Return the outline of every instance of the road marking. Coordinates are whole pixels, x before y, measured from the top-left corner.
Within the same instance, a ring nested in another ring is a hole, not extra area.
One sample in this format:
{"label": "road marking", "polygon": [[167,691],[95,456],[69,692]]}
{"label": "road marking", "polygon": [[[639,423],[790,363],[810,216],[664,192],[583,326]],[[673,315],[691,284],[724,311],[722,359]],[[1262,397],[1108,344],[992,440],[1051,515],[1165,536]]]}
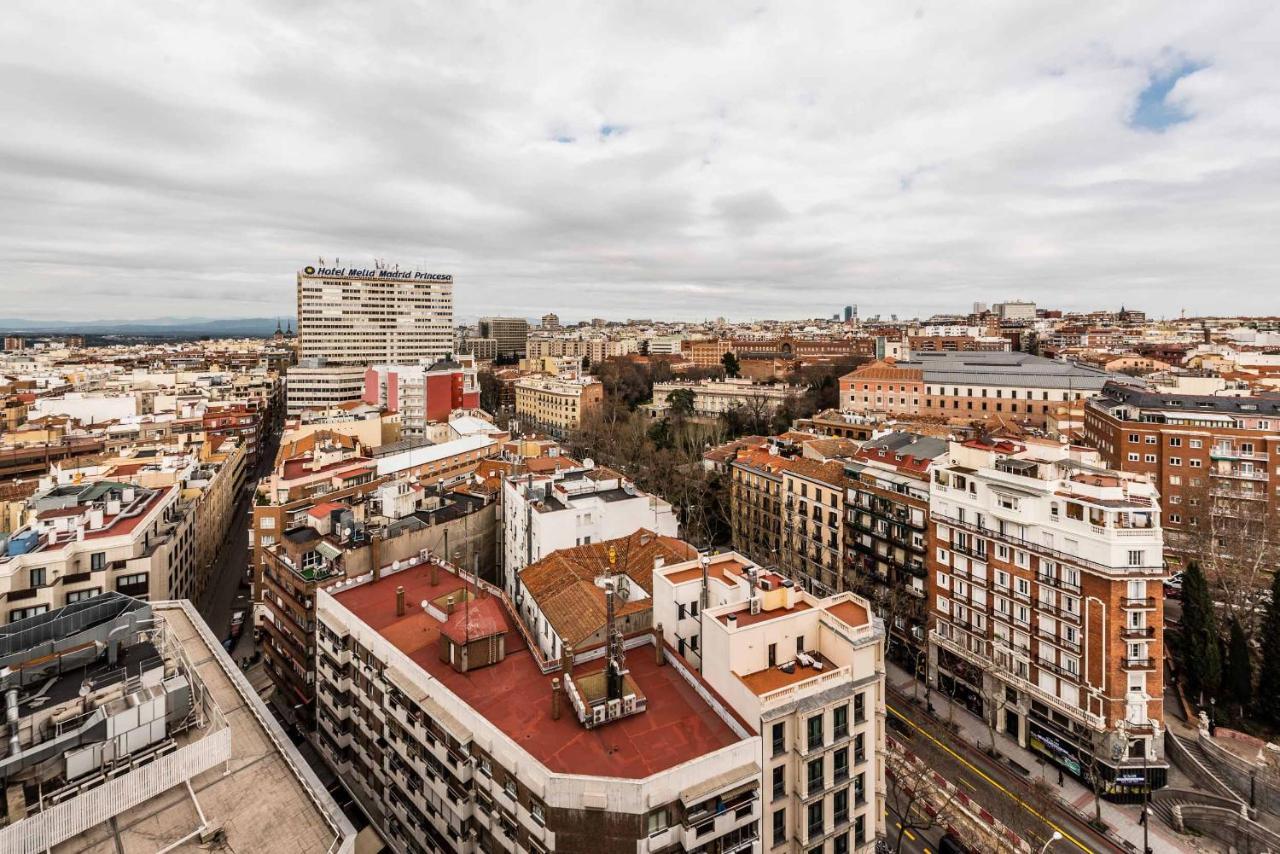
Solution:
{"label": "road marking", "polygon": [[927,847],[923,847],[923,854],[932,854],[931,850]]}
{"label": "road marking", "polygon": [[916,836],[909,830],[905,830],[905,834],[910,841],[916,841]]}
{"label": "road marking", "polygon": [[927,738],[935,745],[962,764],[988,783],[1017,803],[1025,810],[1045,823],[1048,827],[1061,833],[1064,839],[1070,842],[1082,851],[1091,852],[1092,850],[1078,840],[1070,833],[1057,825],[999,783],[950,748],[892,706],[886,703],[887,710]]}
{"label": "road marking", "polygon": [[957,778],[959,782],[967,786],[975,791],[977,790],[976,785],[962,776],[958,776]]}

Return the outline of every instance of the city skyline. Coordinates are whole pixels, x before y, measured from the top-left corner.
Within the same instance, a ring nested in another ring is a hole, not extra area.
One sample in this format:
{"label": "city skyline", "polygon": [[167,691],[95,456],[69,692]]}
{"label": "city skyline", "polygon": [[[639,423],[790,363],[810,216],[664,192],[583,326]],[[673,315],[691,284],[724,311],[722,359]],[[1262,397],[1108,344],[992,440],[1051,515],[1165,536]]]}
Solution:
{"label": "city skyline", "polygon": [[1024,298],[1067,310],[1124,303],[1161,315],[1266,312],[1276,256],[1275,80],[1269,46],[1280,31],[1280,13],[1267,7],[1026,11],[1010,4],[975,23],[959,8],[691,9],[662,16],[603,9],[509,10],[499,19],[468,11],[347,19],[342,8],[308,14],[227,4],[195,17],[171,18],[155,8],[97,6],[73,20],[30,3],[11,15],[2,42],[7,56],[4,237],[6,316],[47,320],[77,315],[101,319],[288,315],[295,269],[319,255],[414,264],[456,276],[458,316],[651,316],[658,305],[672,319],[826,316],[856,302],[862,316],[962,311],[972,302]]}

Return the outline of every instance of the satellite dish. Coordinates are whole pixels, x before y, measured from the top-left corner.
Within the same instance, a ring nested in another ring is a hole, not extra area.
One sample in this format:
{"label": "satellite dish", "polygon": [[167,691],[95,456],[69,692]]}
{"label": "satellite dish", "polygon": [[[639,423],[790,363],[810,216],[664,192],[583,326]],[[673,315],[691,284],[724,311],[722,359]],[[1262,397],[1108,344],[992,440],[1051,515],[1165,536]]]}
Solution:
{"label": "satellite dish", "polygon": [[583,461],[583,467],[589,470],[595,468],[595,461],[591,458],[585,458]]}

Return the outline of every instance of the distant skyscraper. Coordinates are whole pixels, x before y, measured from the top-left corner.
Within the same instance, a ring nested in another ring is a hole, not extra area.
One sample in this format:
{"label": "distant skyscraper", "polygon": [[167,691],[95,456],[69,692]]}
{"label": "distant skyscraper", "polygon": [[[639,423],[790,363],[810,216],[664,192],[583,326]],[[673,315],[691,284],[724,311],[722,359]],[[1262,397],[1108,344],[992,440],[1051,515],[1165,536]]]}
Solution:
{"label": "distant skyscraper", "polygon": [[978,302],[974,301],[972,308],[972,314],[979,315],[985,313],[987,310],[987,304],[984,302]]}
{"label": "distant skyscraper", "polygon": [[480,319],[478,326],[479,338],[493,338],[497,343],[498,356],[522,355],[526,352],[529,327],[529,323],[525,318],[505,317],[489,317]]}
{"label": "distant skyscraper", "polygon": [[850,321],[853,317],[854,313],[854,307],[851,305],[845,305],[843,312],[843,317],[846,322]]}

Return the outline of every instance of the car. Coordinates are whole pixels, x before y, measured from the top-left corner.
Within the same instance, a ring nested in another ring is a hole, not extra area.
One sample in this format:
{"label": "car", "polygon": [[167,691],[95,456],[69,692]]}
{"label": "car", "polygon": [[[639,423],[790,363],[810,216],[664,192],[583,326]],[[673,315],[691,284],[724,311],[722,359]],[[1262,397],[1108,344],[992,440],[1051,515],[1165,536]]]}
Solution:
{"label": "car", "polygon": [[946,833],[940,840],[937,850],[938,854],[969,854],[970,849],[964,845],[952,833]]}
{"label": "car", "polygon": [[1166,580],[1163,586],[1165,598],[1177,599],[1181,598],[1183,582],[1183,573],[1179,571]]}
{"label": "car", "polygon": [[234,639],[239,637],[243,630],[245,619],[245,610],[237,610],[232,613],[230,628],[230,637]]}

